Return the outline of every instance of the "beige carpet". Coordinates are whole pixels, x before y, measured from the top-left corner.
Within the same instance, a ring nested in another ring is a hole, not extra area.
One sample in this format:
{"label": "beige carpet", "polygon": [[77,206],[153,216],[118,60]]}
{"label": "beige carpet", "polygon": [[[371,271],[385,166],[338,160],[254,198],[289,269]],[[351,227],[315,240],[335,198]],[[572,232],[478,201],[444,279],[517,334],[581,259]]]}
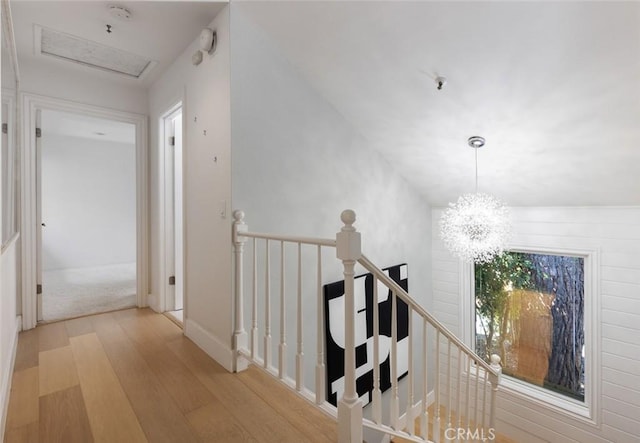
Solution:
{"label": "beige carpet", "polygon": [[43,272],[43,320],[47,321],[71,318],[91,314],[132,307],[136,307],[136,265],[133,263],[89,268],[70,269],[49,271]]}

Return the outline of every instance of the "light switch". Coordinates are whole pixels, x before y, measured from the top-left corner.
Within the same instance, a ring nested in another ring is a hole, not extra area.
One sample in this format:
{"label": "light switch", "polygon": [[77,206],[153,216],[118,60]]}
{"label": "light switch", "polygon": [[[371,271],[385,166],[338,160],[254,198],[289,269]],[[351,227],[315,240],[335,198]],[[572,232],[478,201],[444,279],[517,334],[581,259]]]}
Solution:
{"label": "light switch", "polygon": [[226,219],[227,215],[227,205],[226,200],[221,200],[220,203],[219,208],[220,216],[222,219]]}

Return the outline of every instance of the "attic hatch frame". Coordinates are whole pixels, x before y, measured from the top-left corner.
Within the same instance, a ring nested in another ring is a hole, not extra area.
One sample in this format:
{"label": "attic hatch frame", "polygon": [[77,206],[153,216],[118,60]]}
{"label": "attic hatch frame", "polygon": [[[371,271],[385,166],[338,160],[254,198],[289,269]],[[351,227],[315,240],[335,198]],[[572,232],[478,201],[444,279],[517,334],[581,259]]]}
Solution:
{"label": "attic hatch frame", "polygon": [[149,248],[148,203],[148,152],[147,119],[144,115],[114,110],[36,94],[21,93],[22,108],[20,134],[22,139],[20,156],[21,186],[21,203],[22,279],[22,330],[33,329],[38,323],[38,297],[37,293],[38,275],[38,249],[37,235],[38,231],[37,196],[37,168],[36,153],[37,147],[36,136],[37,118],[41,110],[59,111],[118,121],[135,125],[136,135],[135,149],[136,175],[136,290],[138,307],[146,307],[148,303]]}
{"label": "attic hatch frame", "polygon": [[[48,28],[36,24],[33,26],[34,38],[34,48],[36,56],[60,62],[67,62],[77,66],[97,70],[115,75],[122,78],[126,78],[133,80],[142,81],[157,66],[158,62],[123,50],[77,36],[65,33],[54,29]],[[139,58],[147,62],[145,66],[138,75],[121,71],[92,63],[44,51],[42,45],[43,31],[59,35],[60,36],[85,42],[99,48],[107,49],[129,56]]]}

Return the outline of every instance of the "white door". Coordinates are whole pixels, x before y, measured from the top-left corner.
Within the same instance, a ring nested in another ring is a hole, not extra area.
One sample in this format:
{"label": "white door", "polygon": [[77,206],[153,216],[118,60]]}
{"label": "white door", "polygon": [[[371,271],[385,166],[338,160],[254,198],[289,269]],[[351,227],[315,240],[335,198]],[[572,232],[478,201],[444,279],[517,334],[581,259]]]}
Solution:
{"label": "white door", "polygon": [[36,199],[36,243],[37,247],[36,262],[36,315],[37,321],[43,321],[43,304],[42,295],[43,287],[42,258],[42,231],[45,224],[42,219],[42,177],[41,173],[42,169],[42,143],[41,132],[42,112],[38,109],[36,112]]}
{"label": "white door", "polygon": [[166,243],[165,260],[168,278],[166,284],[166,311],[173,311],[182,310],[184,305],[184,261],[183,238],[183,149],[182,116],[181,107],[165,117],[165,128],[166,146],[165,159],[166,163],[165,172],[165,203]]}

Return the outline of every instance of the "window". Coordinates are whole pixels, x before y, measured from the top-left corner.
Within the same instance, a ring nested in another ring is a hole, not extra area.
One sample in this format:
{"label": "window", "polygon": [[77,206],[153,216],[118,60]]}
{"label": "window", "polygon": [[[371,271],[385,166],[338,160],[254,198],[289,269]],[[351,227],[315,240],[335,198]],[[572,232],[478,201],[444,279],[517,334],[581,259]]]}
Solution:
{"label": "window", "polygon": [[506,252],[491,263],[474,265],[475,285],[475,342],[476,352],[488,361],[491,354],[500,354],[504,374],[572,399],[585,402],[585,392],[585,331],[585,258],[580,256],[519,252]]}

